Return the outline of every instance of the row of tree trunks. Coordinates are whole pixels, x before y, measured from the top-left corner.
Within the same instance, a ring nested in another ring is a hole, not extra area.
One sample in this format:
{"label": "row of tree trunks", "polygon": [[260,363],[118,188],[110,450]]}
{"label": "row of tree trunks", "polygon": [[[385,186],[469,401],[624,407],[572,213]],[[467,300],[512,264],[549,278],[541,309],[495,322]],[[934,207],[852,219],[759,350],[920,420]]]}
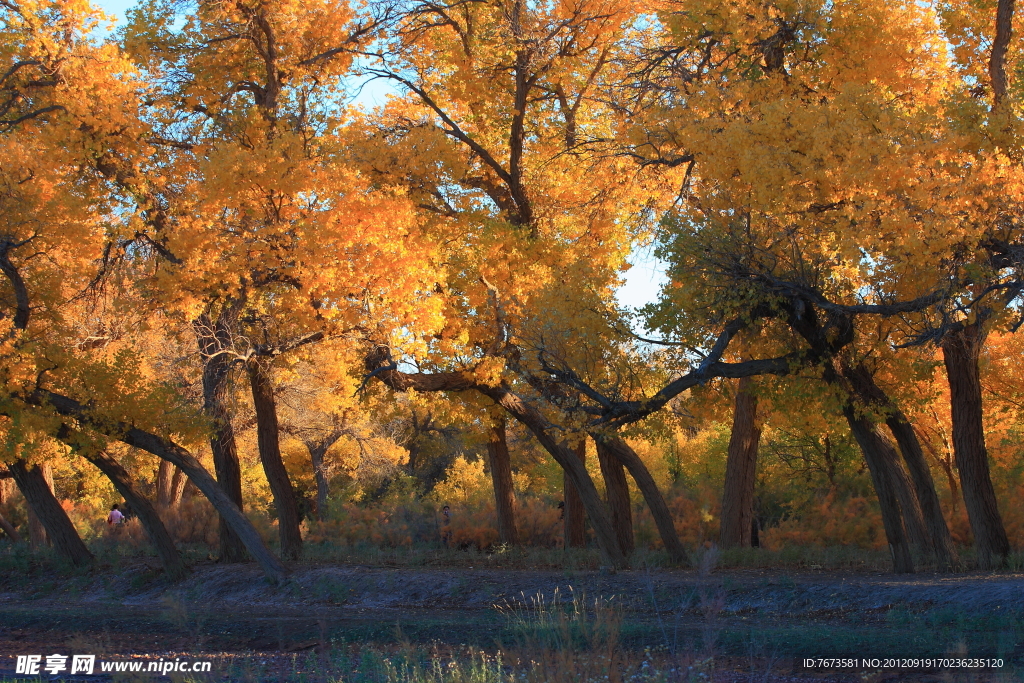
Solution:
{"label": "row of tree trunks", "polygon": [[[211,422],[211,433],[210,442],[217,481],[224,493],[239,510],[243,508],[240,467],[235,438],[229,410],[231,361],[227,354],[230,349],[230,311],[220,313],[216,323],[207,315],[200,316],[194,325],[200,352],[203,359],[202,382],[205,414]],[[240,562],[246,559],[245,545],[222,516],[219,521],[220,557],[224,562]]]}
{"label": "row of tree trunks", "polygon": [[187,573],[187,569],[178,552],[172,539],[153,504],[140,492],[129,474],[119,462],[109,455],[101,452],[84,456],[105,474],[137,516],[161,560],[167,577],[172,580],[182,579]]}
{"label": "row of tree trunks", "polygon": [[735,401],[732,429],[728,450],[721,513],[719,544],[721,548],[740,547],[750,547],[752,543],[753,507],[756,469],[761,428],[757,416],[757,397],[752,392],[753,378],[745,377],[739,380]]}
{"label": "row of tree trunks", "polygon": [[51,481],[48,481],[40,465],[29,465],[26,461],[19,459],[9,465],[9,469],[24,497],[30,510],[34,511],[57,552],[74,566],[85,566],[91,564],[95,559],[82,540],[70,519],[53,492]]}
{"label": "row of tree trunks", "polygon": [[607,503],[611,511],[612,523],[622,551],[628,557],[632,554],[635,548],[635,543],[632,522],[631,500],[624,466],[615,456],[606,445],[598,440],[596,447],[599,464],[605,484]]}
{"label": "row of tree trunks", "polygon": [[[582,500],[568,475],[563,470],[563,530],[564,548],[572,547],[579,548],[585,547],[586,543],[585,521],[586,517]],[[575,456],[577,460],[585,466],[586,456],[586,439],[584,437],[577,440],[574,446],[570,450]]]}
{"label": "row of tree trunks", "polygon": [[501,543],[511,546],[518,545],[520,541],[516,521],[516,506],[511,467],[511,461],[507,442],[506,422],[503,417],[494,421],[489,431],[488,448],[489,463],[495,500],[499,539]]}
{"label": "row of tree trunks", "polygon": [[864,455],[880,505],[883,523],[891,554],[895,573],[912,573],[914,569],[909,545],[903,522],[903,517],[897,487],[898,474],[893,470],[899,467],[897,455],[889,442],[879,432],[874,422],[862,415],[857,415],[855,408],[848,403],[842,410],[853,435]]}
{"label": "row of tree trunks", "polygon": [[976,548],[979,568],[989,569],[1002,565],[1010,549],[991,478],[984,433],[982,395],[979,361],[985,335],[980,322],[975,322],[948,333],[943,339],[941,345],[950,391],[953,448],[964,500]]}
{"label": "row of tree trunks", "polygon": [[271,375],[271,358],[258,357],[248,360],[247,367],[256,414],[258,448],[262,464],[273,496],[279,523],[279,533],[282,555],[287,559],[298,560],[302,550],[302,542],[297,500],[280,452],[279,425]]}

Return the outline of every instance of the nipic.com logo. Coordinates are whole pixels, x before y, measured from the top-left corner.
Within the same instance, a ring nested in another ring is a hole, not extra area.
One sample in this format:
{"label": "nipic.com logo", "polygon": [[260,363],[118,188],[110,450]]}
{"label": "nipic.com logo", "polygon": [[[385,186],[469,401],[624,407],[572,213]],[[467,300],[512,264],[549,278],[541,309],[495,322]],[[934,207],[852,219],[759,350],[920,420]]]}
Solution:
{"label": "nipic.com logo", "polygon": [[140,673],[148,673],[165,676],[175,673],[207,673],[211,671],[211,662],[198,660],[166,660],[162,658],[156,660],[112,661],[97,661],[95,655],[68,655],[55,654],[46,656],[40,655],[17,655],[15,674],[32,675],[39,675],[43,673],[54,675],[61,673],[91,675],[98,669],[101,673],[127,672]]}

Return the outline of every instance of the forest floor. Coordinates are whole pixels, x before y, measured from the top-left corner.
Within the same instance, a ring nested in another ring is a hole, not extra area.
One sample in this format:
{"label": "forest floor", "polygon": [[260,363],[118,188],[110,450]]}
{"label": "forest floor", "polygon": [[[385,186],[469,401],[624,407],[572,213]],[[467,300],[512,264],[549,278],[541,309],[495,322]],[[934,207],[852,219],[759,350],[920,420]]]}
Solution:
{"label": "forest floor", "polygon": [[[799,681],[1024,681],[1024,574],[991,573],[890,575],[847,571],[723,570],[542,571],[471,568],[412,568],[294,564],[288,584],[271,586],[254,564],[200,564],[184,582],[166,584],[153,562],[139,560],[112,573],[46,574],[17,579],[0,576],[0,681],[13,680],[15,654],[86,653],[108,658],[209,656],[215,660],[213,680],[316,680],[271,673],[291,667],[292,675],[318,657],[322,667],[328,652],[341,653],[350,667],[369,666],[364,652],[373,647],[376,658],[419,652],[437,658],[475,652],[579,652],[621,652],[620,658],[639,672],[646,666],[674,674],[630,680]],[[854,667],[805,667],[805,659],[856,659]],[[1002,660],[1002,668],[964,668],[974,658]],[[955,660],[939,666],[921,666],[920,658]],[[99,675],[74,680],[113,680]]]}

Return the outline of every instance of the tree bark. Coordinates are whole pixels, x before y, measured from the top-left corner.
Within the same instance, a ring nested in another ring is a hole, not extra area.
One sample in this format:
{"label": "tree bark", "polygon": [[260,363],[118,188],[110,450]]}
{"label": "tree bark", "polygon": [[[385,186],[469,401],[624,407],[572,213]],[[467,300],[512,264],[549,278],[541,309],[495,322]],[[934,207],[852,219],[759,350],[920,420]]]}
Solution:
{"label": "tree bark", "polygon": [[[201,354],[204,360],[202,378],[205,414],[211,420],[212,430],[210,442],[218,484],[237,508],[243,509],[240,467],[233,429],[228,408],[229,390],[230,360],[225,354],[229,347],[230,337],[228,322],[230,314],[226,312],[220,315],[215,323],[205,314],[198,319],[194,325]],[[222,516],[219,521],[220,551],[221,559],[226,562],[240,562],[246,559],[245,546]]]}
{"label": "tree bark", "polygon": [[511,466],[506,434],[506,423],[503,416],[494,422],[489,430],[488,451],[490,468],[495,499],[499,538],[502,544],[513,546],[520,544],[516,519],[516,505]]}
{"label": "tree bark", "polygon": [[95,559],[82,540],[68,516],[56,498],[40,465],[29,467],[26,461],[19,459],[10,464],[9,468],[29,507],[34,510],[55,548],[63,557],[76,566],[85,566],[91,564]]}
{"label": "tree bark", "polygon": [[595,440],[597,453],[602,474],[605,484],[607,502],[611,512],[611,519],[620,547],[627,558],[632,554],[635,548],[635,543],[632,522],[632,515],[630,495],[624,466],[621,462],[602,441]]}
{"label": "tree bark", "polygon": [[899,465],[894,450],[878,432],[875,424],[863,416],[857,416],[852,405],[846,404],[843,411],[851,430],[863,453],[879,500],[883,523],[891,554],[895,573],[914,573],[913,563],[903,524],[903,519],[897,491],[896,476],[893,470],[893,465]]}
{"label": "tree bark", "polygon": [[10,522],[0,514],[0,527],[11,540],[16,543],[21,541],[21,536]]}
{"label": "tree bark", "polygon": [[739,380],[735,403],[731,437],[729,442],[722,505],[719,544],[722,548],[737,547],[752,547],[751,535],[756,468],[761,429],[757,421],[757,397],[751,393],[752,379],[746,377]]}
{"label": "tree bark", "polygon": [[165,510],[170,508],[174,473],[175,468],[172,464],[165,460],[160,460],[157,473],[156,482],[157,504],[158,509]]}
{"label": "tree bark", "polygon": [[640,458],[630,446],[620,437],[601,432],[594,432],[592,437],[604,446],[606,452],[616,458],[628,471],[636,483],[654,519],[664,546],[673,562],[685,565],[689,562],[684,546],[678,536],[671,513],[664,498],[653,477]]}
{"label": "tree bark", "polygon": [[317,489],[316,499],[317,503],[317,519],[322,522],[325,518],[329,489],[329,482],[324,461],[329,445],[325,442],[305,442],[311,461]]}
{"label": "tree bark", "polygon": [[984,335],[979,323],[972,323],[948,334],[943,338],[941,346],[950,390],[953,447],[963,496],[975,543],[980,569],[990,569],[1002,564],[1009,552],[1010,546],[999,511],[991,477],[984,433],[982,396],[979,361]]}
{"label": "tree bark", "polygon": [[[564,510],[563,529],[564,547],[585,547],[586,543],[585,522],[585,510],[580,496],[567,473],[563,472],[563,492]],[[577,441],[574,448],[570,450],[585,468],[586,440],[585,436]]]}
{"label": "tree bark", "polygon": [[182,501],[186,487],[188,483],[188,479],[179,467],[174,467],[174,474],[172,478],[169,505],[170,509],[177,509]]}
{"label": "tree bark", "polygon": [[167,576],[171,581],[176,581],[187,576],[187,569],[156,509],[138,489],[129,474],[119,462],[107,454],[101,452],[84,456],[105,474],[138,517],[157,553],[160,558]]}
{"label": "tree bark", "polygon": [[[861,362],[854,367],[843,365],[843,374],[849,381],[854,392],[864,403],[877,406],[887,415],[886,423],[894,437],[909,471],[918,508],[921,512],[923,528],[922,532],[928,543],[927,547],[935,557],[942,568],[948,571],[952,569],[956,553],[945,521],[930,469],[924,457],[918,437],[906,416],[878,384],[870,370]],[[913,543],[915,532],[908,526]],[[900,497],[903,510],[907,508]]]}
{"label": "tree bark", "polygon": [[295,493],[280,452],[279,428],[271,374],[271,359],[256,357],[247,362],[247,367],[256,414],[258,448],[263,468],[272,492],[278,517],[281,548],[282,555],[287,559],[298,560],[302,550],[300,520]]}
{"label": "tree bark", "polygon": [[[30,544],[33,549],[41,548],[50,544],[50,540],[47,534],[46,529],[39,517],[36,513],[32,505],[26,504]],[[52,494],[54,487],[52,473],[52,466],[48,463],[42,463],[39,466]]]}

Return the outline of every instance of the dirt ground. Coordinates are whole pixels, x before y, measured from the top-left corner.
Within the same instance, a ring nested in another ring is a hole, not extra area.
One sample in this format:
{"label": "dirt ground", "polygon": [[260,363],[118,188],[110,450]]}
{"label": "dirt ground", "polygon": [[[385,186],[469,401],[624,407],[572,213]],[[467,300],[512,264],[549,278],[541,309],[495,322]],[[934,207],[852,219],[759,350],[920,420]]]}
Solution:
{"label": "dirt ground", "polygon": [[[271,658],[363,644],[432,643],[436,646],[470,645],[491,650],[515,638],[512,620],[527,618],[538,600],[603,604],[621,620],[621,643],[626,650],[695,659],[712,655],[722,662],[714,681],[745,680],[742,670],[772,671],[756,680],[881,681],[1022,680],[1015,671],[1024,671],[1024,574],[911,575],[907,576],[810,571],[725,570],[703,575],[695,570],[637,570],[614,573],[495,570],[484,566],[467,569],[438,569],[295,565],[287,585],[271,586],[253,564],[199,566],[186,581],[168,586],[143,562],[115,576],[81,576],[19,584],[19,588],[0,593],[0,680],[13,674],[15,654],[73,651],[122,656],[205,652],[230,657]],[[915,658],[1002,659],[1002,668],[913,667],[889,661]],[[835,672],[804,666],[804,659],[855,658],[859,666]],[[878,666],[860,664],[868,659],[880,659]]]}

